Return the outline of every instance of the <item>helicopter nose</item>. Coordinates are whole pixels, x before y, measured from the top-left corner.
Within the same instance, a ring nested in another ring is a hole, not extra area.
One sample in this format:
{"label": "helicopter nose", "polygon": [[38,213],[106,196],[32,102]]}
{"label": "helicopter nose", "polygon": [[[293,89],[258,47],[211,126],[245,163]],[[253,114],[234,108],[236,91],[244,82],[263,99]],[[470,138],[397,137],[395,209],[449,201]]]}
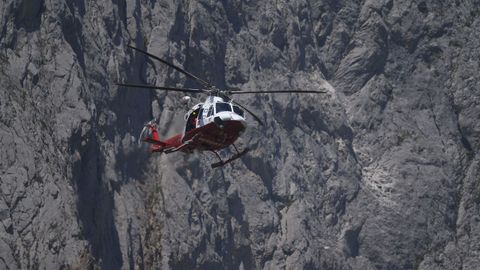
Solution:
{"label": "helicopter nose", "polygon": [[220,112],[222,113],[218,113],[218,117],[220,117],[220,119],[224,121],[233,120],[232,115],[231,113],[225,112]]}

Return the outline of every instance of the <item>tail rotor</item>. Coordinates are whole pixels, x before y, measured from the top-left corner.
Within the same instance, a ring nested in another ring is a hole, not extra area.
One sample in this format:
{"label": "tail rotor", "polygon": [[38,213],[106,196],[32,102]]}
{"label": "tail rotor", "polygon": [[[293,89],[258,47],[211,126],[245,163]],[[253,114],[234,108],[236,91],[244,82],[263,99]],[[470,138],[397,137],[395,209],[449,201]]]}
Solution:
{"label": "tail rotor", "polygon": [[154,140],[159,140],[159,138],[157,128],[159,122],[159,118],[154,118],[145,124],[138,138],[138,143],[140,146],[142,142],[148,141],[153,139]]}

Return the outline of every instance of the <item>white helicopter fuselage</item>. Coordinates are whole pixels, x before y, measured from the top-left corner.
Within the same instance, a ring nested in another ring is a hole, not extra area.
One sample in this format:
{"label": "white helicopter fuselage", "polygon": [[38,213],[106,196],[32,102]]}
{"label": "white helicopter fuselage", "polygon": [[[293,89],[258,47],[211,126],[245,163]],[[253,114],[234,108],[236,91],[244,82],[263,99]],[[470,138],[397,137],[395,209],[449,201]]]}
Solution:
{"label": "white helicopter fuselage", "polygon": [[237,121],[241,122],[246,127],[246,121],[245,117],[244,112],[241,108],[234,104],[230,102],[226,102],[223,98],[216,96],[208,96],[204,103],[199,103],[194,106],[186,113],[184,118],[187,123],[187,128],[190,120],[195,122],[195,129],[215,122],[217,123],[227,121]]}

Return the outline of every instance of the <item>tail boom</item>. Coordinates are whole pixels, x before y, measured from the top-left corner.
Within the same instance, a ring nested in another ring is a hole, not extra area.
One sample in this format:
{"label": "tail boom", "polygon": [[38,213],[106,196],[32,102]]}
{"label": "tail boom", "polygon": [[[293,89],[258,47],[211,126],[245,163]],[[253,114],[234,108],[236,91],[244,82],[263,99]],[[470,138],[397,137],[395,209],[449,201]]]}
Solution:
{"label": "tail boom", "polygon": [[145,125],[140,135],[139,141],[141,141],[149,143],[151,152],[170,153],[172,149],[175,149],[182,145],[181,140],[181,134],[177,135],[165,140],[166,141],[161,141],[158,132],[157,125],[154,119]]}

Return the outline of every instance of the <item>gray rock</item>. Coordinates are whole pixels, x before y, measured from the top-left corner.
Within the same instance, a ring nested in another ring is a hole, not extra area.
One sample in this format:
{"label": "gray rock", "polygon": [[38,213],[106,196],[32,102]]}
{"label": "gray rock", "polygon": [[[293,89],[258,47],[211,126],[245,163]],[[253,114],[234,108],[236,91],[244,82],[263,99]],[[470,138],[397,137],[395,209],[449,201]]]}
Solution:
{"label": "gray rock", "polygon": [[[477,269],[479,244],[480,95],[478,75],[479,1],[440,3],[425,1],[260,1],[151,1],[75,2],[10,0],[0,3],[0,158],[0,269],[447,269]],[[197,83],[126,48],[127,43],[146,49],[224,88],[261,89],[324,89],[325,95],[245,95],[235,99],[257,113],[266,124],[262,128],[253,121],[237,145],[253,149],[245,157],[220,169],[209,169],[216,157],[207,153],[152,155],[135,140],[144,123],[156,116],[160,121],[162,139],[183,130],[181,94],[117,88],[115,81],[176,86],[198,87]]]}

